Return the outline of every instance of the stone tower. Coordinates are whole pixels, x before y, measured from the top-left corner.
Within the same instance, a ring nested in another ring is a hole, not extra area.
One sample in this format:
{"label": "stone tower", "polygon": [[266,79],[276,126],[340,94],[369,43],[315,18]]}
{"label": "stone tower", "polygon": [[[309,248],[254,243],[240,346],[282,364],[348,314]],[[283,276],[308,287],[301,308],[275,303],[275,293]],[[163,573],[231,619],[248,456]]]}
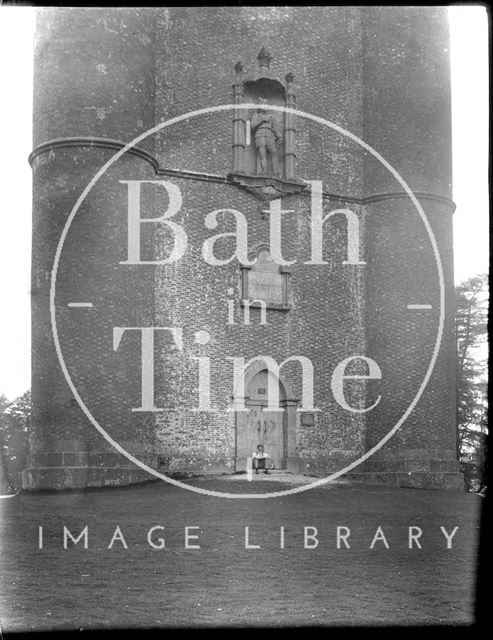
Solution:
{"label": "stone tower", "polygon": [[[378,444],[413,405],[401,427],[376,453],[350,471],[357,479],[408,486],[460,486],[455,449],[455,394],[454,361],[449,56],[446,12],[441,8],[359,7],[217,7],[213,8],[85,9],[44,9],[39,12],[36,41],[34,150],[30,157],[34,178],[33,280],[33,427],[28,468],[22,476],[25,489],[68,488],[139,482],[152,476],[111,445],[111,439],[146,467],[165,473],[243,472],[255,443],[265,442],[277,467],[324,477],[352,465]],[[235,105],[181,120],[150,135],[122,154],[97,180],[73,213],[79,196],[105,163],[137,136],[172,118],[217,105]],[[426,224],[398,179],[355,136],[377,151],[409,185],[426,215]],[[229,259],[238,249],[238,219],[247,225],[244,259]],[[230,233],[214,244],[212,261],[203,250],[213,235]],[[245,361],[243,386],[236,379],[233,358]],[[276,220],[280,221],[280,255],[271,241]],[[320,233],[314,232],[317,207],[327,216]],[[335,124],[334,128],[293,112],[297,109]],[[313,366],[313,398],[302,374],[309,374]],[[271,369],[260,356],[268,356],[283,367]],[[138,246],[131,247],[131,229],[138,229]],[[356,253],[348,247],[356,232]]]}

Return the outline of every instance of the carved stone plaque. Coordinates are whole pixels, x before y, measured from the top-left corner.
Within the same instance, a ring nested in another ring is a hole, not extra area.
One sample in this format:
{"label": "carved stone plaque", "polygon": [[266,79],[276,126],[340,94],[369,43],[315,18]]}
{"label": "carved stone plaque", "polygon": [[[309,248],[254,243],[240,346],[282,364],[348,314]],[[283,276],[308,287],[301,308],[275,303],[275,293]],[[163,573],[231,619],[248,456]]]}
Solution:
{"label": "carved stone plaque", "polygon": [[258,299],[274,303],[283,303],[283,277],[279,272],[279,268],[277,264],[273,262],[268,250],[263,250],[259,252],[257,260],[251,269],[248,275],[248,294],[250,299]]}
{"label": "carved stone plaque", "polygon": [[282,280],[282,276],[279,274],[266,273],[251,271],[249,275],[249,297],[253,299],[259,299],[267,302],[282,303],[283,301]]}
{"label": "carved stone plaque", "polygon": [[251,300],[264,301],[269,307],[280,308],[287,307],[287,281],[288,273],[281,270],[279,266],[273,261],[267,248],[261,248],[257,254],[257,259],[253,266],[244,270],[244,298]]}

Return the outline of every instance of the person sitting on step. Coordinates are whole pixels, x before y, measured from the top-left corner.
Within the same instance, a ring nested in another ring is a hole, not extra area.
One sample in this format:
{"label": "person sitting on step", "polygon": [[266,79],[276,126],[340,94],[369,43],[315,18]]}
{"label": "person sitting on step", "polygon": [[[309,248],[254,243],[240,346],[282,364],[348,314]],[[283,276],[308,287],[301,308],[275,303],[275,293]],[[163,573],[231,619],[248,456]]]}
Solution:
{"label": "person sitting on step", "polygon": [[265,474],[268,474],[268,469],[266,461],[271,457],[268,454],[264,452],[264,446],[261,444],[259,444],[256,451],[253,452],[252,457],[253,468],[255,468],[255,473],[258,474],[259,469],[263,469]]}

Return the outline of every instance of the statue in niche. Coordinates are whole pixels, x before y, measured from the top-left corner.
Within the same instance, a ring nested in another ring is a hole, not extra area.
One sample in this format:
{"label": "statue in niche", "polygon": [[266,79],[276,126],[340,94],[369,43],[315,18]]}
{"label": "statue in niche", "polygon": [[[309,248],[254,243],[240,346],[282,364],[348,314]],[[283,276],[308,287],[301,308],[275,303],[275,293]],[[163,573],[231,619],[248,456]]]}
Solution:
{"label": "statue in niche", "polygon": [[[269,68],[273,56],[263,46],[257,57],[258,63],[258,72],[248,74],[241,62],[236,62],[233,86],[233,98],[235,109],[233,115],[232,170],[227,177],[232,183],[258,198],[261,215],[265,215],[265,202],[289,195],[303,192],[307,185],[296,177],[295,165],[296,161],[296,124],[294,111],[296,106],[296,99],[293,73],[286,73],[284,83],[274,76]],[[285,112],[275,109],[283,106],[289,109]],[[242,104],[249,104],[248,108],[242,109]]]}
{"label": "statue in niche", "polygon": [[271,158],[272,168],[274,176],[279,177],[281,176],[278,154],[282,139],[277,129],[277,124],[275,118],[272,114],[268,114],[266,106],[267,100],[260,98],[258,112],[252,116],[251,125],[254,136],[257,155],[257,175],[268,175],[268,155]]}

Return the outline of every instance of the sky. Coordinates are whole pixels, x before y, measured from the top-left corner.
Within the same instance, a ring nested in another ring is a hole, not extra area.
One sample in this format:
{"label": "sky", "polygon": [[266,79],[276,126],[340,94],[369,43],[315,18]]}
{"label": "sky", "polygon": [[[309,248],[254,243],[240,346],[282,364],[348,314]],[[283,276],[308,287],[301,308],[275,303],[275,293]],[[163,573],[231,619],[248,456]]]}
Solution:
{"label": "sky", "polygon": [[478,273],[488,271],[488,245],[489,241],[488,226],[489,203],[488,196],[488,91],[488,27],[486,9],[479,6],[449,6],[451,45],[451,69],[453,140],[453,197],[457,207],[454,217],[455,281],[458,283]]}
{"label": "sky", "polygon": [[[30,387],[30,256],[32,199],[31,186],[32,177],[27,158],[32,148],[32,96],[34,9],[29,7],[10,7],[0,6],[0,78],[2,93],[0,104],[0,283],[2,307],[0,314],[0,391],[11,401]],[[455,279],[456,283],[488,269],[488,27],[486,10],[483,6],[449,6],[451,41],[454,200],[457,205],[454,220]]]}

